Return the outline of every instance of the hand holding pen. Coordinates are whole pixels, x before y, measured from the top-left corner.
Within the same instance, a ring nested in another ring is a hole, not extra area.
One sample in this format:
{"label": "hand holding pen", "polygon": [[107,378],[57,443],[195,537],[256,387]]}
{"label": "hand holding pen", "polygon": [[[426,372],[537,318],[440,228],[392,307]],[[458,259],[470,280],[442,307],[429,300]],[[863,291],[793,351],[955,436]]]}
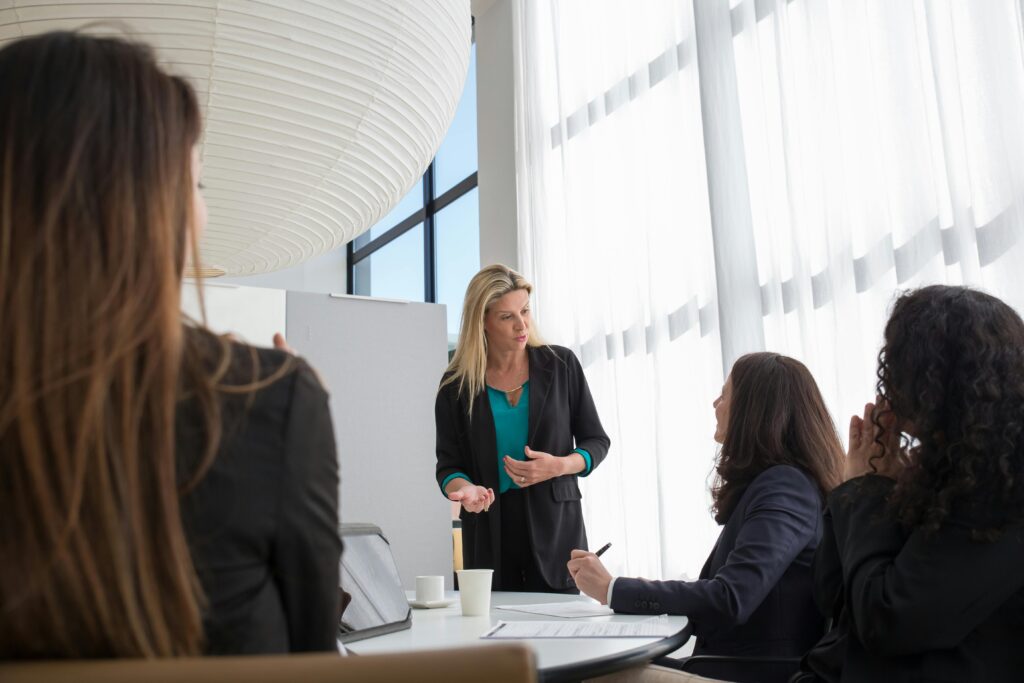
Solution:
{"label": "hand holding pen", "polygon": [[612,578],[610,574],[600,560],[600,556],[611,547],[611,543],[607,543],[595,553],[577,549],[572,551],[567,567],[578,589],[583,593],[596,600],[606,605],[608,588]]}

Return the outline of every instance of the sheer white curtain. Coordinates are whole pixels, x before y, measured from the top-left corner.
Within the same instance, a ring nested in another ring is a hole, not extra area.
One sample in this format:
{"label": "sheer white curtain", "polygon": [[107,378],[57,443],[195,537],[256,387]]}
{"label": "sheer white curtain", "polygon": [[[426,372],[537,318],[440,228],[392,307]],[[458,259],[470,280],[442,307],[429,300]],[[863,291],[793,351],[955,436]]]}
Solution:
{"label": "sheer white curtain", "polygon": [[592,543],[614,542],[617,550],[605,556],[613,571],[657,577],[697,572],[718,531],[708,515],[707,485],[714,455],[712,408],[727,366],[741,353],[766,348],[795,356],[810,365],[843,432],[848,415],[872,396],[874,359],[893,291],[936,281],[979,286],[1024,309],[1024,46],[1020,4],[1009,0],[958,2],[819,0],[695,0],[515,0],[517,152],[521,269],[535,283],[534,307],[543,335],[578,352],[614,446],[609,459],[585,485],[584,509]]}
{"label": "sheer white curtain", "polygon": [[932,283],[967,284],[988,290],[1024,312],[1024,254],[1019,240],[1024,229],[1024,68],[1020,4],[1007,0],[976,2],[807,2],[743,2],[731,14],[745,159],[767,347],[802,358],[814,372],[840,424],[872,396],[875,356],[894,291]]}
{"label": "sheer white curtain", "polygon": [[705,484],[714,454],[712,401],[721,387],[721,371],[712,247],[692,8],[675,0],[613,3],[578,0],[567,2],[524,2],[517,5],[517,146],[521,267],[535,285],[534,309],[542,334],[551,341],[573,347],[581,359],[614,450],[595,476],[583,482],[588,535],[596,546],[612,540],[614,549],[604,557],[614,570],[656,577],[678,566],[694,573],[715,536]]}

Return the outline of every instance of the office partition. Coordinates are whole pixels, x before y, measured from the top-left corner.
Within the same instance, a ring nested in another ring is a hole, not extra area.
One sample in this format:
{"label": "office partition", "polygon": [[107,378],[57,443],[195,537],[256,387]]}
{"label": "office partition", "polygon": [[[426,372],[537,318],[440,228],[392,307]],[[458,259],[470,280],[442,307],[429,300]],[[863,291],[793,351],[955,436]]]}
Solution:
{"label": "office partition", "polygon": [[437,386],[447,362],[445,306],[312,293],[288,292],[286,301],[287,335],[290,344],[318,370],[329,390],[341,472],[341,517],[344,522],[366,522],[378,525],[390,541],[403,585],[412,589],[417,575],[438,574],[446,576],[446,586],[451,588],[452,564],[450,509],[434,480],[434,402]]}

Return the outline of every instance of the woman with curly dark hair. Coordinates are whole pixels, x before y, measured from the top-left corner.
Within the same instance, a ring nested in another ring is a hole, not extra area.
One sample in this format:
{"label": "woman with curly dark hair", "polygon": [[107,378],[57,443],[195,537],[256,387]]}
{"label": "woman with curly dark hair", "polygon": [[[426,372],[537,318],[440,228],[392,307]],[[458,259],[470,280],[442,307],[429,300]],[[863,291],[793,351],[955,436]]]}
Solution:
{"label": "woman with curly dark hair", "polygon": [[962,287],[929,286],[899,297],[886,328],[878,369],[878,402],[851,419],[846,481],[831,494],[826,515],[826,533],[815,561],[816,597],[822,609],[838,619],[838,625],[807,657],[808,668],[827,681],[1017,681],[1024,671],[1024,322],[1009,306],[992,296]]}
{"label": "woman with curly dark hair", "polygon": [[[840,440],[811,372],[797,360],[774,353],[750,353],[736,361],[714,406],[717,422],[714,439],[721,444],[712,494],[716,521],[724,527],[697,581],[661,581],[611,576],[594,553],[574,549],[568,568],[581,592],[610,605],[616,612],[687,615],[697,637],[694,654],[770,658],[799,658],[821,635],[825,626],[812,598],[811,560],[822,533],[822,512],[826,494],[841,481],[843,454]],[[696,663],[687,666],[690,671],[732,681],[785,682],[796,665],[789,661],[762,661],[756,666],[717,661]],[[681,674],[653,666],[635,680],[686,680]],[[672,667],[674,661],[665,659],[658,662]]]}

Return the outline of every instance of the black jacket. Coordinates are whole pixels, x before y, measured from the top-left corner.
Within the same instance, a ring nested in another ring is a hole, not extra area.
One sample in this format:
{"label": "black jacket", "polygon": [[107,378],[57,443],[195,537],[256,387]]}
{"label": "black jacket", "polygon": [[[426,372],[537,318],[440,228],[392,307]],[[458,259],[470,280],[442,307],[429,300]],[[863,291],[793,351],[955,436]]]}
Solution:
{"label": "black jacket", "polygon": [[1024,526],[1009,527],[995,543],[971,540],[971,529],[979,526],[968,511],[956,511],[930,538],[918,529],[907,534],[888,512],[886,500],[895,483],[889,478],[871,475],[849,480],[831,493],[825,519],[825,535],[814,566],[817,599],[824,610],[837,619],[837,626],[809,653],[805,664],[823,680],[849,682],[900,681],[1020,681],[1024,675]]}
{"label": "black jacket", "polygon": [[[532,449],[558,456],[568,455],[577,447],[589,451],[593,468],[597,467],[606,455],[610,442],[602,427],[581,366],[572,351],[560,346],[528,347],[530,386],[528,444]],[[455,383],[447,385],[438,392],[435,405],[436,431],[436,477],[439,485],[451,473],[464,472],[476,484],[499,491],[498,460],[495,428],[486,390],[475,396],[472,419],[468,414],[468,396],[460,396]],[[577,475],[567,475],[524,488],[531,544],[537,565],[547,583],[557,589],[574,587],[566,566],[573,548],[587,548]],[[464,562],[466,568],[492,568],[495,572],[495,585],[501,585],[501,496],[487,512],[475,514],[461,510]]]}
{"label": "black jacket", "polygon": [[[251,397],[223,395],[223,434],[215,461],[194,491],[182,499],[182,516],[192,555],[208,604],[203,620],[208,654],[246,654],[335,649],[338,618],[338,579],[341,542],[338,533],[338,470],[327,394],[307,364],[300,359],[291,359],[295,368]],[[195,470],[202,443],[200,412],[194,397],[181,404],[177,416],[177,446],[180,480],[186,481]],[[245,383],[252,380],[250,348],[236,343],[227,383]],[[259,375],[266,378],[290,357],[276,350],[258,349]]]}
{"label": "black jacket", "polygon": [[[811,561],[822,532],[822,496],[808,475],[794,467],[779,464],[764,471],[749,484],[737,503],[696,581],[656,581],[619,577],[614,583],[611,606],[616,612],[687,615],[697,638],[693,654],[781,657],[799,657],[822,636],[825,622],[815,606],[812,594]],[[722,664],[694,672],[727,680],[742,680],[743,668],[734,672]],[[756,681],[773,680],[772,672],[761,672]]]}

